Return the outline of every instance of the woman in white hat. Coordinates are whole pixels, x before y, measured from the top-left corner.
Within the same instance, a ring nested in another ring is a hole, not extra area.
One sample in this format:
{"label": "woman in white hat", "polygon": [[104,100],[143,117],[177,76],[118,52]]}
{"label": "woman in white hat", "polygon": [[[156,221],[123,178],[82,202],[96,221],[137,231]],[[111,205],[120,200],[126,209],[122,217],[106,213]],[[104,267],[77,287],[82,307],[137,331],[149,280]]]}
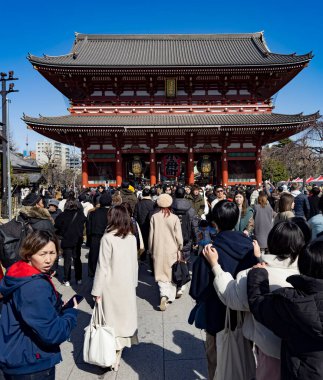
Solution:
{"label": "woman in white hat", "polygon": [[173,200],[171,196],[167,194],[162,194],[157,198],[157,203],[159,210],[151,217],[148,246],[153,258],[154,266],[155,280],[158,284],[159,288],[161,301],[159,306],[161,311],[166,311],[167,303],[175,300],[177,287],[172,281],[172,274],[171,267],[177,260],[178,252],[183,248],[183,241],[180,221],[178,217],[170,211]]}

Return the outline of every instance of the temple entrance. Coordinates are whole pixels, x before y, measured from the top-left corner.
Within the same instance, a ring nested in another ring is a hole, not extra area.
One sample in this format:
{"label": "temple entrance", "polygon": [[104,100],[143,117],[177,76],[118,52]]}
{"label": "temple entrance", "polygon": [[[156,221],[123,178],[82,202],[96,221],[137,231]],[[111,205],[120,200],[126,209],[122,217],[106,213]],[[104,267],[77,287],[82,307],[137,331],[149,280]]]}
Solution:
{"label": "temple entrance", "polygon": [[165,183],[169,184],[176,183],[185,184],[186,162],[186,156],[183,154],[171,153],[162,155],[160,154],[157,155],[157,178],[159,183]]}
{"label": "temple entrance", "polygon": [[221,175],[219,171],[220,155],[218,154],[200,154],[194,162],[194,182],[200,186],[204,186],[208,184],[216,185]]}
{"label": "temple entrance", "polygon": [[116,181],[116,175],[115,162],[97,162],[92,160],[88,162],[88,184],[91,185],[95,185],[104,184],[108,183],[112,185],[115,185]]}
{"label": "temple entrance", "polygon": [[123,178],[130,182],[134,183],[135,186],[142,185],[144,186],[150,183],[150,175],[149,154],[123,154]]}

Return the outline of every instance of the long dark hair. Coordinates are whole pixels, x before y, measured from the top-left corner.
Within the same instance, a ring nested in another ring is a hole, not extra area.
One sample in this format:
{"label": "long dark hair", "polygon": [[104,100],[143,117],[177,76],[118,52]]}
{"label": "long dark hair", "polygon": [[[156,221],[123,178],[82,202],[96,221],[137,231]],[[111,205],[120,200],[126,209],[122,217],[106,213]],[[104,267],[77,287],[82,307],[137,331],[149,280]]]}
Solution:
{"label": "long dark hair", "polygon": [[117,205],[115,206],[110,208],[108,212],[108,224],[106,232],[117,231],[114,235],[124,238],[130,233],[133,233],[133,225],[131,221],[131,218],[128,211],[125,206],[121,205]]}
{"label": "long dark hair", "polygon": [[239,190],[237,190],[234,195],[234,203],[236,203],[235,201],[235,197],[238,195],[242,195],[243,197],[243,202],[241,208],[241,217],[244,217],[246,215],[248,207],[248,203],[247,200],[246,195],[243,191]]}

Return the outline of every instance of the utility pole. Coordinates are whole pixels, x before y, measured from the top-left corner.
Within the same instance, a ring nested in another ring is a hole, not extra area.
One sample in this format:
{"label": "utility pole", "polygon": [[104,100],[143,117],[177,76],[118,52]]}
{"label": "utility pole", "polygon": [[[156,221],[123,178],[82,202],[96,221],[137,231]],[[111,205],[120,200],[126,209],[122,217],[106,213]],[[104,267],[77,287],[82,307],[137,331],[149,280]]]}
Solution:
{"label": "utility pole", "polygon": [[2,218],[10,218],[8,201],[11,196],[11,189],[8,188],[8,176],[10,176],[10,170],[8,171],[8,160],[10,163],[10,158],[7,152],[10,152],[9,141],[7,130],[8,130],[7,119],[7,94],[13,92],[18,92],[18,90],[14,90],[14,83],[9,83],[8,90],[6,85],[8,81],[18,80],[18,78],[14,78],[14,72],[9,70],[8,74],[3,72],[0,73],[1,86],[2,106],[2,158],[1,162],[2,166],[2,189],[1,193],[2,199]]}

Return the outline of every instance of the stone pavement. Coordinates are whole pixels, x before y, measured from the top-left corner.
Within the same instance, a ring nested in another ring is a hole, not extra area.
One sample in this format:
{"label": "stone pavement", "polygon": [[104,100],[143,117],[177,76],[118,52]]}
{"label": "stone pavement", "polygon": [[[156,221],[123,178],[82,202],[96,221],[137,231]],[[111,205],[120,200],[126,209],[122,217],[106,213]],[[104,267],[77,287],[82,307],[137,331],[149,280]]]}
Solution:
{"label": "stone pavement", "polygon": [[[55,284],[59,292],[63,293],[63,299],[67,300],[76,292],[85,296],[86,300],[81,303],[79,309],[78,324],[71,336],[70,342],[66,342],[61,345],[63,360],[56,368],[56,380],[63,380],[101,379],[108,380],[190,380],[207,379],[207,368],[205,350],[205,337],[204,332],[195,328],[187,323],[188,316],[194,304],[187,291],[182,297],[169,306],[165,312],[158,311],[159,296],[157,287],[147,265],[140,263],[139,276],[139,282],[137,290],[138,320],[138,329],[139,345],[124,349],[120,366],[119,372],[104,371],[98,367],[84,363],[82,356],[84,329],[90,322],[92,298],[90,294],[92,282],[87,278],[87,261],[85,257],[88,249],[82,249],[83,275],[83,284],[78,286],[72,280],[71,287],[65,287],[55,279]],[[63,269],[60,267],[60,276]]]}

